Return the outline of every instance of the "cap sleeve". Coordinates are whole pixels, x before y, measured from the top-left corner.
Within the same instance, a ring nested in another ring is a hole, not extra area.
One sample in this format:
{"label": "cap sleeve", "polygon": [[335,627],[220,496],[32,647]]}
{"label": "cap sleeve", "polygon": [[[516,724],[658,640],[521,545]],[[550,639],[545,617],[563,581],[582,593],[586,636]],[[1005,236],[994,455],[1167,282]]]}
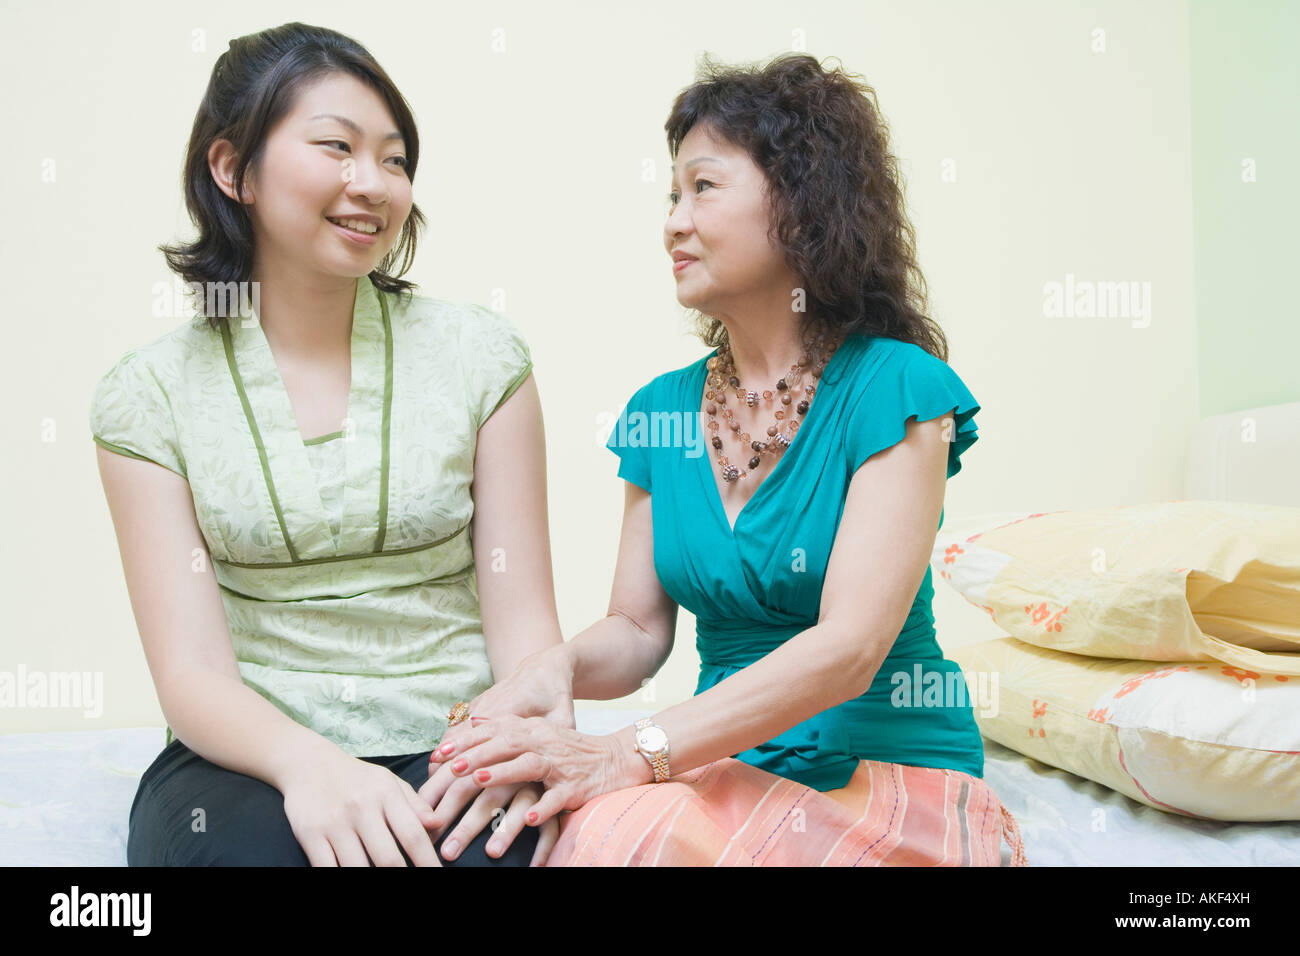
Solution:
{"label": "cap sleeve", "polygon": [[645,422],[645,407],[652,382],[640,388],[629,400],[614,427],[606,446],[621,458],[617,476],[647,491],[651,491],[651,471],[649,457],[650,448],[646,442],[636,440],[634,430],[638,420]]}
{"label": "cap sleeve", "polygon": [[152,462],[187,478],[184,458],[180,450],[171,403],[162,384],[143,358],[135,351],[126,354],[101,378],[93,395],[90,412],[90,426],[94,441],[111,452]]}
{"label": "cap sleeve", "polygon": [[905,437],[907,421],[931,421],[955,410],[955,426],[949,448],[947,477],[951,478],[962,469],[960,457],[978,438],[974,417],[980,406],[955,371],[946,362],[907,342],[871,380],[851,415],[846,443],[853,472],[873,455],[898,443]]}
{"label": "cap sleeve", "polygon": [[482,306],[474,305],[468,308],[460,326],[460,350],[465,376],[466,392],[471,415],[477,430],[522,385],[533,369],[530,349],[524,337],[507,317]]}

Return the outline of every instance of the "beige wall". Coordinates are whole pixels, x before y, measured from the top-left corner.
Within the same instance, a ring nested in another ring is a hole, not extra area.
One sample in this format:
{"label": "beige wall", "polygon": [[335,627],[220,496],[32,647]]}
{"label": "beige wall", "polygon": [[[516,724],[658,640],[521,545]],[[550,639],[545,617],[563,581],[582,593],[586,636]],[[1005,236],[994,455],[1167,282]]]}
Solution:
{"label": "beige wall", "polygon": [[[487,5],[312,3],[310,20],[352,35],[370,48],[415,106],[424,144],[416,197],[432,221],[412,276],[430,296],[498,303],[531,340],[547,424],[552,525],[561,624],[569,636],[605,614],[623,497],[614,457],[598,441],[598,417],[614,414],[637,386],[704,353],[687,333],[661,240],[668,161],[662,128],[670,104],[704,50],[731,61],[764,58],[794,47],[839,59],[875,86],[901,159],[934,314],[950,335],[952,364],[981,402],[980,440],[947,492],[947,515],[1092,506],[1179,497],[1185,442],[1197,417],[1197,330],[1194,306],[1187,7],[1181,2],[845,2],[663,5],[550,2]],[[305,16],[299,3],[9,3],[0,10],[0,28],[12,41],[0,69],[8,143],[0,155],[9,225],[0,234],[10,304],[6,490],[11,613],[0,641],[3,667],[104,673],[104,716],[90,722],[74,711],[0,710],[0,732],[128,726],[162,722],[129,607],[113,531],[96,472],[86,415],[94,383],[117,357],[177,324],[149,315],[153,283],[171,278],[154,247],[187,229],[178,180],[188,129],[211,67],[229,38]],[[1046,317],[1044,283],[1075,281],[1150,283],[1151,319]],[[694,689],[693,618],[683,612],[675,651],[644,707],[676,702]],[[945,645],[983,636],[983,620],[939,583],[936,610]],[[647,159],[659,170],[654,182],[642,180]]]}

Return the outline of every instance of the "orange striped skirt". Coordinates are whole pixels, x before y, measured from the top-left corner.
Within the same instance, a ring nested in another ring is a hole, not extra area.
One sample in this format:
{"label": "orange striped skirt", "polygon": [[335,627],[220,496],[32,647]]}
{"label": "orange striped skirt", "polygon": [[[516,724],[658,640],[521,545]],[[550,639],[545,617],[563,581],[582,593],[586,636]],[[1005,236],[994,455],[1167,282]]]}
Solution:
{"label": "orange striped skirt", "polygon": [[985,781],[960,771],[862,760],[847,786],[824,793],[728,757],[663,782],[600,795],[562,820],[561,833],[546,866],[1000,866],[1002,837],[1006,836],[1013,866],[1027,865],[1016,822]]}

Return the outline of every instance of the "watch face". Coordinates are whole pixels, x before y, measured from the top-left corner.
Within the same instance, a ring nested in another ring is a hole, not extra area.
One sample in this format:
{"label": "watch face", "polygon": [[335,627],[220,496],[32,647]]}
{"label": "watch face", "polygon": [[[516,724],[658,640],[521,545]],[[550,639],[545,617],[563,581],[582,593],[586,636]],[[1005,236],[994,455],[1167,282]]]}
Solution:
{"label": "watch face", "polygon": [[641,750],[652,754],[661,752],[667,748],[667,738],[665,732],[657,727],[649,727],[640,731],[637,736],[638,745]]}

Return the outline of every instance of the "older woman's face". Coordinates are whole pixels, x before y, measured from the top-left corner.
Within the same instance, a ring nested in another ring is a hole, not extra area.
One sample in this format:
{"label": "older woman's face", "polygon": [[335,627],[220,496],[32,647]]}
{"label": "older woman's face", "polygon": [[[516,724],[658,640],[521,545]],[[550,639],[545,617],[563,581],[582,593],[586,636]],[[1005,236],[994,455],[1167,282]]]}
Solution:
{"label": "older woman's face", "polygon": [[771,220],[766,177],[744,151],[716,137],[699,123],[683,138],[673,170],[669,213],[664,230],[664,245],[671,256],[689,255],[693,260],[672,263],[679,303],[708,315],[729,315],[770,294],[788,297],[794,280],[779,246],[768,238]]}

